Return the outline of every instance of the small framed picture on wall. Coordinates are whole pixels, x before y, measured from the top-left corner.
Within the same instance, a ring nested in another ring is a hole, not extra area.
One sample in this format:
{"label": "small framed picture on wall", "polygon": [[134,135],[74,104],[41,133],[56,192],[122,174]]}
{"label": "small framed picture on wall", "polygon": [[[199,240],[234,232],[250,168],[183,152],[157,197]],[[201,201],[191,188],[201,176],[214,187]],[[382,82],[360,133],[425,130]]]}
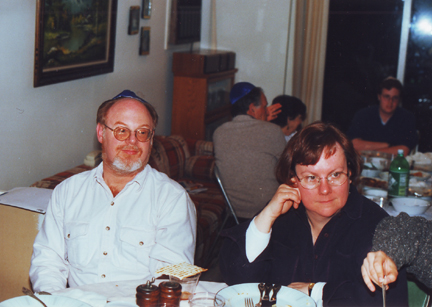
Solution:
{"label": "small framed picture on wall", "polygon": [[150,27],[141,27],[141,32],[140,49],[139,54],[142,55],[148,55],[150,50]]}
{"label": "small framed picture on wall", "polygon": [[138,34],[139,30],[139,26],[140,16],[139,18],[140,11],[140,7],[138,6],[131,6],[130,9],[129,21],[128,34],[131,35]]}
{"label": "small framed picture on wall", "polygon": [[142,18],[145,19],[150,19],[151,15],[152,0],[143,0],[142,3],[143,10],[142,11]]}

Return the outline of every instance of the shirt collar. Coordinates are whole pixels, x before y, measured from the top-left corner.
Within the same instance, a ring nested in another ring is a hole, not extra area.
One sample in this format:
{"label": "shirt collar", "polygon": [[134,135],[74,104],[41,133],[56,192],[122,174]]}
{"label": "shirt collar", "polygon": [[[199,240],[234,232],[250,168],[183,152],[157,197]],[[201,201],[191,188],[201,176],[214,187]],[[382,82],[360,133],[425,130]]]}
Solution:
{"label": "shirt collar", "polygon": [[[142,189],[144,185],[144,183],[146,179],[151,167],[147,164],[143,171],[139,172],[131,181],[126,184],[126,186],[136,183],[139,185],[140,189]],[[94,179],[99,182],[104,182],[103,175],[103,162],[101,162],[97,168],[94,174]]]}

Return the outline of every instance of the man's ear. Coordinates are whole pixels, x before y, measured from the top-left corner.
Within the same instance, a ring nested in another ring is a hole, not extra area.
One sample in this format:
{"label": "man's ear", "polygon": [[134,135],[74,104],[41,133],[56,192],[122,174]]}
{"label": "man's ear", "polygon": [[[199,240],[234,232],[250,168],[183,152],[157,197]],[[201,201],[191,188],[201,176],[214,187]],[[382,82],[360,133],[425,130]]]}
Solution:
{"label": "man's ear", "polygon": [[256,108],[253,104],[252,102],[249,106],[249,108],[246,114],[251,116],[255,118],[255,108]]}
{"label": "man's ear", "polygon": [[98,141],[102,144],[103,138],[104,127],[99,123],[98,123],[96,128],[97,136]]}

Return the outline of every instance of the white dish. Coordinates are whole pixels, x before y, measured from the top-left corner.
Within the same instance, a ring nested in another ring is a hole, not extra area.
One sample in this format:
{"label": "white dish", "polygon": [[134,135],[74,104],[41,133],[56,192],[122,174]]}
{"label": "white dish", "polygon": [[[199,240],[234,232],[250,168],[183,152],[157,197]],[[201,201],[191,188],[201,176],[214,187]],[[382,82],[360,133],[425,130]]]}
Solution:
{"label": "white dish", "polygon": [[379,174],[382,172],[380,170],[364,169],[363,168],[361,175],[362,176],[366,177],[379,178]]}
{"label": "white dish", "polygon": [[[67,297],[63,296],[55,295],[37,295],[47,306],[52,307],[91,307],[91,306],[81,301]],[[43,305],[32,297],[26,296],[22,296],[9,299],[0,303],[0,307],[24,307],[22,306],[31,307],[40,307]]]}
{"label": "white dish", "polygon": [[388,168],[389,162],[389,160],[385,158],[379,157],[371,157],[370,160],[372,165],[377,169],[382,171],[383,169]]}
{"label": "white dish", "polygon": [[105,307],[135,307],[138,306],[134,303],[127,302],[121,301],[114,301],[106,304]]}
{"label": "white dish", "polygon": [[[218,294],[225,298],[225,307],[245,306],[245,298],[249,297],[253,299],[254,305],[259,302],[259,297],[260,293],[258,289],[258,283],[244,283],[246,284],[241,284],[230,286],[219,291]],[[276,307],[283,307],[289,305],[294,307],[299,306],[315,307],[316,305],[313,299],[301,292],[285,286],[282,286],[277,294],[276,301]]]}
{"label": "white dish", "polygon": [[379,176],[382,180],[388,181],[389,173],[388,171],[384,171],[380,173]]}
{"label": "white dish", "polygon": [[371,189],[367,189],[365,192],[366,195],[381,197],[386,198],[388,196],[388,192],[386,190],[374,188],[369,188]]}
{"label": "white dish", "polygon": [[[430,178],[432,176],[429,173],[418,170],[411,170],[410,173],[410,179],[416,179],[418,181],[424,181]],[[421,174],[421,176],[413,176],[413,174]]]}
{"label": "white dish", "polygon": [[420,215],[424,213],[429,207],[431,203],[427,201],[419,198],[413,197],[396,197],[398,198],[393,198],[392,197],[391,202],[395,210],[399,212],[405,212],[411,216]]}

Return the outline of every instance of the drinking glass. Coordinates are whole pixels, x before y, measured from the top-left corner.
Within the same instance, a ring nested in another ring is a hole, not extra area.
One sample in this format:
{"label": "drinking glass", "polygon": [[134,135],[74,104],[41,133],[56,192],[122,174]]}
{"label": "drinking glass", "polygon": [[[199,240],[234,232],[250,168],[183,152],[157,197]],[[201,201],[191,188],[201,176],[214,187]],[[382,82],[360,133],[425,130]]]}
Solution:
{"label": "drinking glass", "polygon": [[190,307],[222,307],[225,305],[225,301],[223,297],[214,293],[206,292],[200,292],[198,293],[194,293],[192,297],[189,299]]}
{"label": "drinking glass", "polygon": [[182,287],[181,301],[182,300],[186,300],[190,299],[191,295],[194,293],[198,283],[201,273],[200,273],[193,276],[181,279],[178,278],[170,275],[169,278],[170,281],[174,281],[180,283]]}

